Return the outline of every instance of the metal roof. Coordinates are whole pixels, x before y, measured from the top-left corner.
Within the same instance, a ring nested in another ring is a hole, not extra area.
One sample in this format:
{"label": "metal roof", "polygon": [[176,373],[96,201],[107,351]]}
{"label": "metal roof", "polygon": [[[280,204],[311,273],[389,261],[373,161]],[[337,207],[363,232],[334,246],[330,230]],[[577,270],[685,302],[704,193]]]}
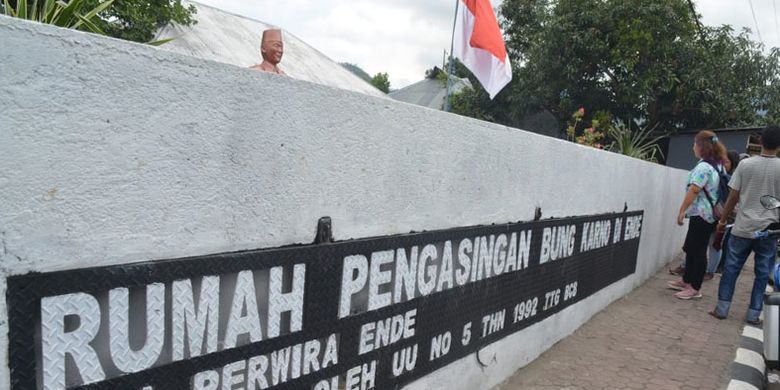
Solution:
{"label": "metal roof", "polygon": [[[398,90],[390,92],[389,96],[396,100],[440,110],[443,108],[446,92],[446,87],[443,82],[436,79],[425,79]],[[472,86],[469,80],[465,78],[458,78],[453,76],[451,79],[453,82],[452,89],[452,93],[460,92],[464,88],[471,88]]]}
{"label": "metal roof", "polygon": [[763,131],[764,127],[736,127],[732,128],[712,128],[690,129],[677,131],[672,137],[676,135],[680,135],[695,134],[702,130],[708,130],[712,131],[716,133],[741,132],[759,132]]}
{"label": "metal roof", "polygon": [[[260,43],[262,31],[271,27],[280,28],[272,25],[195,2],[184,0],[183,5],[193,5],[198,9],[194,17],[198,22],[190,26],[182,26],[172,23],[162,28],[158,33],[156,39],[175,37],[174,40],[161,46],[162,49],[204,59],[246,67],[262,62],[260,51]],[[331,59],[281,27],[283,31],[284,55],[279,67],[290,77],[330,86],[354,91],[374,96],[385,96],[382,92],[353,74]]]}

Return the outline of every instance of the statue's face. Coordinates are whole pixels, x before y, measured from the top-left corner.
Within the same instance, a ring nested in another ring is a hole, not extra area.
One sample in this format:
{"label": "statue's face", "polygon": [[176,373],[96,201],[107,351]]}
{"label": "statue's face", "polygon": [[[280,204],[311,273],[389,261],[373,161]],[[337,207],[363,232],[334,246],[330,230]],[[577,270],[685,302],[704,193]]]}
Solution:
{"label": "statue's face", "polygon": [[271,31],[265,36],[265,40],[262,42],[261,53],[264,60],[276,66],[281,61],[283,53],[283,43],[281,37],[281,33],[275,31]]}

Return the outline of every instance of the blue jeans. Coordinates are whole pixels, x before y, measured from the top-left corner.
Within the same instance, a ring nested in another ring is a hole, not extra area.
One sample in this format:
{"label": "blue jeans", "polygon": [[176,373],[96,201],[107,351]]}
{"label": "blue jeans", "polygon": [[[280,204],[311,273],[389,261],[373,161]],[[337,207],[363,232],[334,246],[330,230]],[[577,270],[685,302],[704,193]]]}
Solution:
{"label": "blue jeans", "polygon": [[717,271],[718,265],[721,259],[722,253],[722,249],[718,250],[713,247],[713,243],[716,235],[714,232],[710,237],[708,245],[708,260],[706,272],[709,273],[714,273]]}
{"label": "blue jeans", "polygon": [[735,288],[736,281],[751,251],[755,254],[755,275],[749,308],[746,317],[750,322],[758,319],[763,306],[763,297],[771,269],[775,261],[777,246],[777,239],[764,238],[758,239],[747,239],[732,235],[729,239],[727,254],[718,292],[718,301],[715,312],[722,316],[727,316]]}

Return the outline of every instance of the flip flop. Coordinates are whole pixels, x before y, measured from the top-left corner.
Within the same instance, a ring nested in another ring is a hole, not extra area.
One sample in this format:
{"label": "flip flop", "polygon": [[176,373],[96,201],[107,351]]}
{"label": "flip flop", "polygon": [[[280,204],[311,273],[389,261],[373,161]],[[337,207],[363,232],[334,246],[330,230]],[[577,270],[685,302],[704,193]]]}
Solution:
{"label": "flip flop", "polygon": [[719,320],[723,320],[727,318],[726,316],[723,316],[719,314],[714,310],[708,312],[709,315]]}
{"label": "flip flop", "polygon": [[763,323],[764,322],[760,319],[757,319],[753,320],[746,320],[745,322],[751,325],[761,327]]}

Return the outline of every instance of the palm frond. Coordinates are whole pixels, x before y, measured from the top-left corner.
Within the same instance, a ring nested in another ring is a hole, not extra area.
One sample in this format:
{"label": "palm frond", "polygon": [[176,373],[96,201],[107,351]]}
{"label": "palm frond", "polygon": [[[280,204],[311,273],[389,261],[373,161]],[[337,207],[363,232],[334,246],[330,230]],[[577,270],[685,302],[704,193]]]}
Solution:
{"label": "palm frond", "polygon": [[176,39],[176,37],[168,37],[170,38],[165,38],[146,42],[146,44],[153,46],[160,46],[167,43],[172,41]]}
{"label": "palm frond", "polygon": [[16,17],[16,13],[14,8],[12,7],[11,6],[8,0],[4,0],[4,4],[3,11],[4,9],[4,14],[11,17]]}
{"label": "palm frond", "polygon": [[659,156],[663,158],[663,154],[657,142],[668,136],[665,134],[652,136],[658,125],[648,126],[632,131],[630,126],[620,124],[608,128],[607,133],[612,142],[607,149],[614,152],[641,159],[653,162],[657,162]]}
{"label": "palm frond", "polygon": [[39,7],[39,0],[18,0],[15,7],[11,6],[9,0],[3,0],[3,13],[8,16],[35,21],[46,24],[56,25],[60,27],[85,30],[103,35],[106,35],[98,26],[99,19],[98,15],[112,5],[113,0],[103,1],[87,12],[82,14],[80,11],[85,7],[86,0],[45,0]]}

